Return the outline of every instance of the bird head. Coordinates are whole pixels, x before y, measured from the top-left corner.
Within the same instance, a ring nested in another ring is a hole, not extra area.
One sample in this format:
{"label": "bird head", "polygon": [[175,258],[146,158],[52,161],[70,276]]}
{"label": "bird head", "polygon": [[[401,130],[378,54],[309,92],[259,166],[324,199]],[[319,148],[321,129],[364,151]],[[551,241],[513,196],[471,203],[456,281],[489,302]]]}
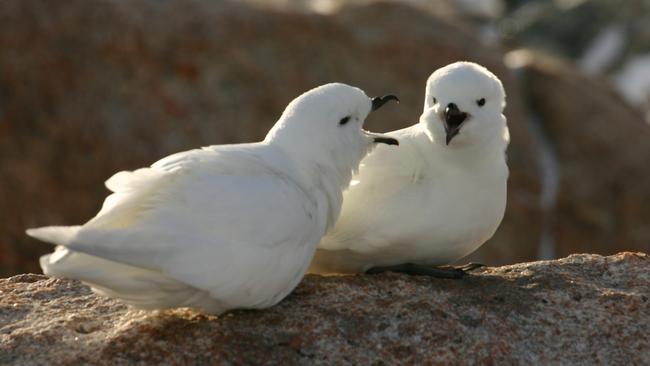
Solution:
{"label": "bird head", "polygon": [[397,145],[398,141],[390,136],[366,131],[361,127],[369,113],[378,109],[391,100],[398,100],[395,96],[390,95],[383,97],[369,98],[361,89],[340,83],[330,83],[310,90],[293,100],[286,108],[281,117],[268,134],[265,141],[280,146],[297,160],[308,161],[322,167],[328,167],[335,170],[349,171],[358,169],[359,161],[378,143]]}
{"label": "bird head", "polygon": [[482,66],[469,62],[456,62],[435,71],[428,79],[423,113],[420,118],[420,122],[424,124],[429,135],[433,141],[450,148],[459,148],[465,146],[477,146],[495,138],[507,139],[507,133],[506,120],[502,113],[505,106],[505,92],[501,82],[495,75]]}

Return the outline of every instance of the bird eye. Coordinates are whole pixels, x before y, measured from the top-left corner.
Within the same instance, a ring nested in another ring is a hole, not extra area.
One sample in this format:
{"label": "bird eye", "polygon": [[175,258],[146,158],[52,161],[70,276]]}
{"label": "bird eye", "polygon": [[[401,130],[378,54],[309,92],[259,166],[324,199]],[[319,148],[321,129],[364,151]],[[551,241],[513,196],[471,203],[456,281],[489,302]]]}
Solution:
{"label": "bird eye", "polygon": [[480,107],[484,105],[486,101],[485,98],[480,98],[482,99],[477,100],[477,105],[480,106]]}
{"label": "bird eye", "polygon": [[437,102],[437,100],[434,96],[433,98],[433,104],[435,105]]}
{"label": "bird eye", "polygon": [[343,118],[339,121],[339,125],[344,125],[350,120],[350,116],[347,116]]}

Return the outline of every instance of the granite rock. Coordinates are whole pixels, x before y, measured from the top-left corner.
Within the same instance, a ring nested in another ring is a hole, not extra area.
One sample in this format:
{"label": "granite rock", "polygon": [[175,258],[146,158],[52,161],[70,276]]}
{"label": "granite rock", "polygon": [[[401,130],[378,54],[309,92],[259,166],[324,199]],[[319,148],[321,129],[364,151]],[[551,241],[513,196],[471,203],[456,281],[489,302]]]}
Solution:
{"label": "granite rock", "polygon": [[444,280],[394,274],[338,276],[308,275],[293,294],[276,306],[265,310],[235,311],[219,317],[204,315],[188,309],[149,312],[130,309],[116,301],[95,296],[80,282],[27,274],[0,280],[0,364],[104,364],[108,365],[143,364],[441,364],[650,364],[650,258],[646,254],[626,252],[606,257],[588,254],[572,255],[563,259],[480,269],[462,280]]}

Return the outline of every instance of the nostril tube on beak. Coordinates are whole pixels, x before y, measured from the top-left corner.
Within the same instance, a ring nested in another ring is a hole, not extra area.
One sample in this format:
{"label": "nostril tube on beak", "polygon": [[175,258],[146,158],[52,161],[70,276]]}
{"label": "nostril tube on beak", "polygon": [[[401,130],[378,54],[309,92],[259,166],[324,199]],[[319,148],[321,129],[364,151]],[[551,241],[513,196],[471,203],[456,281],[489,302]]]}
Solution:
{"label": "nostril tube on beak", "polygon": [[459,127],[462,122],[466,119],[467,115],[466,113],[460,111],[455,103],[449,103],[445,110],[445,121],[448,129],[455,129]]}
{"label": "nostril tube on beak", "polygon": [[467,113],[460,111],[455,103],[449,103],[445,109],[445,122],[446,142],[447,146],[453,138],[455,136],[459,133],[461,125],[467,117]]}

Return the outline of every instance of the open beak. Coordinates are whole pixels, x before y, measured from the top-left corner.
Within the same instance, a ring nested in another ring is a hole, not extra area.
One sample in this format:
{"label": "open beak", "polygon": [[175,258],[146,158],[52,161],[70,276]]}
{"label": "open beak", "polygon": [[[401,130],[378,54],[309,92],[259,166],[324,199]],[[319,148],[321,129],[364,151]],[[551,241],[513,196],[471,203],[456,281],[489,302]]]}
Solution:
{"label": "open beak", "polygon": [[395,100],[398,104],[399,103],[399,99],[394,95],[386,95],[382,97],[375,97],[371,99],[372,104],[371,111],[375,111],[381,107],[386,103],[391,100]]}
{"label": "open beak", "polygon": [[[382,134],[373,133],[366,131],[363,132],[372,139],[374,143],[383,143],[389,145],[399,145],[399,141],[392,137]],[[372,104],[371,108],[371,112],[376,110],[380,108],[390,100],[394,100],[399,104],[399,99],[394,95],[384,95],[386,96],[370,98]]]}
{"label": "open beak", "polygon": [[398,140],[394,138],[384,134],[374,133],[368,131],[364,131],[365,134],[375,143],[381,143],[389,145],[399,145],[399,141]]}
{"label": "open beak", "polygon": [[444,118],[445,116],[445,123],[444,121],[446,136],[446,145],[449,145],[450,141],[458,134],[461,128],[463,123],[467,118],[468,114],[459,110],[455,103],[449,103],[445,109]]}
{"label": "open beak", "polygon": [[389,145],[394,145],[398,146],[399,145],[399,141],[396,139],[391,137],[385,136],[376,136],[378,137],[374,137],[374,142],[377,143],[383,143]]}

